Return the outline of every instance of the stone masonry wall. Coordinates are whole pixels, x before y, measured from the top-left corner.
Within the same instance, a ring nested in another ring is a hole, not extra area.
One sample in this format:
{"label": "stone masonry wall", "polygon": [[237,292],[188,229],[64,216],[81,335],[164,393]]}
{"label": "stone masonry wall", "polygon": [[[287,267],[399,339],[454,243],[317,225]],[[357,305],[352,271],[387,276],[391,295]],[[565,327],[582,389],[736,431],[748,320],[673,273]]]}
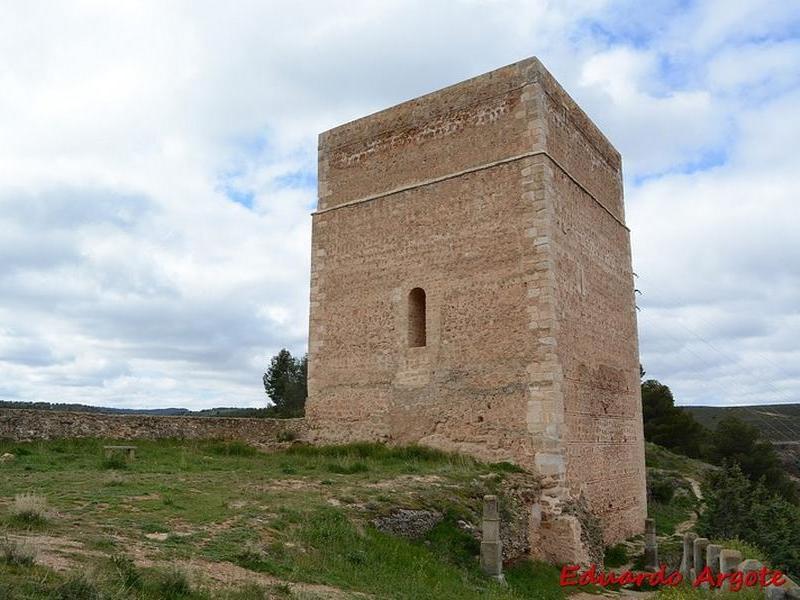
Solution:
{"label": "stone masonry wall", "polygon": [[0,409],[0,439],[23,441],[95,437],[127,440],[146,439],[210,439],[237,440],[265,448],[277,448],[283,444],[278,438],[290,433],[295,438],[302,438],[306,428],[304,419],[272,419],[127,415],[113,415],[94,413],[27,410],[22,409]]}
{"label": "stone masonry wall", "polygon": [[558,85],[552,82],[543,89],[543,114],[548,115],[546,130],[547,146],[563,165],[549,162],[546,177],[553,218],[550,246],[555,276],[555,345],[559,361],[564,408],[564,445],[566,452],[566,480],[573,496],[585,496],[592,513],[601,520],[607,545],[641,532],[646,515],[644,454],[637,329],[629,232],[623,221],[621,160],[616,152],[594,127],[586,127],[587,118],[565,94],[552,91]]}
{"label": "stone masonry wall", "polygon": [[[582,502],[599,522],[607,544],[643,530],[645,505],[644,466],[637,347],[629,236],[624,220],[620,154],[536,59],[529,59],[338,127],[319,136],[319,206],[313,218],[308,403],[309,439],[336,442],[364,439],[400,443],[415,442],[474,455],[482,460],[514,462],[542,476],[541,523],[530,532],[533,553],[556,562],[584,562],[589,554],[581,544],[589,520],[564,509]],[[426,346],[409,344],[409,293],[415,288],[426,290]]]}

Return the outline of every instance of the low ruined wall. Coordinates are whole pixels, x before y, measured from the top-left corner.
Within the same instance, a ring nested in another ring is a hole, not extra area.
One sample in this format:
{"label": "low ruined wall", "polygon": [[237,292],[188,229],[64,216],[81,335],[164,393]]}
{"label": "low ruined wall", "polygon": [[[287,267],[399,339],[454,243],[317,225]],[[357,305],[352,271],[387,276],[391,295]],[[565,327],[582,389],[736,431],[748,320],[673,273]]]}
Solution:
{"label": "low ruined wall", "polygon": [[277,446],[290,439],[301,439],[306,429],[305,419],[270,419],[174,416],[121,415],[16,409],[0,409],[0,438],[21,441],[95,437],[119,439],[213,439],[236,440],[264,447]]}

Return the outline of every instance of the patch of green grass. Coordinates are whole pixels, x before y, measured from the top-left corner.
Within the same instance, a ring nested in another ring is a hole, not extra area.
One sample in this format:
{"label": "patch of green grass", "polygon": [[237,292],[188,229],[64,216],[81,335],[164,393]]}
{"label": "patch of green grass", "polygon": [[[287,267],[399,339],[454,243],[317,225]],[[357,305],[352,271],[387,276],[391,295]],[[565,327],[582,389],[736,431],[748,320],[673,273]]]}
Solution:
{"label": "patch of green grass", "polygon": [[538,600],[562,600],[565,596],[565,589],[559,585],[559,570],[555,567],[546,563],[534,562],[526,560],[518,563],[505,570],[505,576],[509,589],[519,598],[534,598]]}
{"label": "patch of green grass", "polygon": [[712,540],[711,543],[718,544],[725,548],[740,551],[744,559],[755,559],[765,564],[769,564],[769,559],[766,553],[759,548],[753,545],[738,539],[727,539],[723,540]]}
{"label": "patch of green grass", "polygon": [[332,473],[341,474],[351,474],[364,473],[369,471],[369,467],[363,462],[344,463],[329,463],[327,466],[327,470]]}
{"label": "patch of green grass", "polygon": [[161,573],[158,577],[155,589],[157,590],[161,597],[167,600],[171,600],[193,596],[193,589],[186,574],[182,571],[178,569],[171,569]]}
{"label": "patch of green grass", "polygon": [[[522,598],[515,591],[481,575],[474,552],[479,548],[471,541],[467,541],[452,523],[441,524],[428,535],[428,545],[386,535],[372,528],[359,529],[341,512],[330,509],[321,509],[312,514],[301,524],[296,536],[303,550],[289,553],[283,561],[285,566],[301,579],[370,593],[382,598],[491,598]],[[522,588],[528,580],[528,575],[519,574],[515,581]],[[554,586],[558,588],[557,571],[551,568]],[[552,597],[561,598],[562,593]]]}
{"label": "patch of green grass", "polygon": [[89,581],[83,574],[71,574],[68,579],[59,585],[54,589],[52,597],[55,600],[100,600],[101,596],[100,592],[93,582]]}
{"label": "patch of green grass", "polygon": [[110,570],[114,579],[120,583],[126,590],[139,590],[142,586],[142,576],[138,569],[130,558],[121,554],[114,554],[109,558],[110,566]]}
{"label": "patch of green grass", "polygon": [[659,587],[656,592],[654,598],[660,600],[763,600],[764,596],[764,592],[760,587],[752,588],[744,588],[738,592],[725,592],[706,590],[699,588],[695,588],[685,584],[674,587],[669,586]]}
{"label": "patch of green grass", "polygon": [[166,533],[170,531],[167,525],[161,522],[153,521],[141,521],[139,524],[140,529],[145,533]]}
{"label": "patch of green grass", "polygon": [[258,452],[256,448],[240,441],[213,441],[206,444],[207,451],[215,454],[224,456],[247,457],[255,456]]}
{"label": "patch of green grass", "polygon": [[480,542],[475,538],[457,526],[457,518],[454,514],[450,513],[425,536],[425,544],[433,553],[458,566],[467,568],[475,566],[475,557],[479,555],[480,549]]}
{"label": "patch of green grass", "polygon": [[[20,488],[48,498],[57,517],[47,522],[48,535],[83,542],[83,548],[66,546],[65,557],[87,567],[80,572],[103,597],[151,600],[164,597],[161,586],[166,577],[159,568],[137,568],[118,554],[143,548],[158,566],[198,558],[212,562],[226,561],[289,581],[325,584],[382,598],[522,598],[512,585],[502,586],[480,574],[477,542],[456,525],[459,517],[477,523],[484,493],[502,492],[505,474],[517,471],[511,464],[487,465],[465,457],[420,447],[389,447],[375,444],[317,447],[295,445],[281,452],[263,453],[247,445],[228,442],[180,440],[136,440],[137,456],[123,471],[97,469],[104,445],[131,444],[128,440],[83,439],[19,444],[0,441],[0,453],[23,447],[16,460],[4,466],[0,486],[0,505],[8,506]],[[375,531],[369,522],[375,513],[398,507],[436,510],[449,516],[423,540],[411,542]],[[10,596],[22,600],[54,597],[56,588],[69,583],[70,578],[36,565],[25,567],[0,563],[0,580],[26,592]],[[255,591],[205,592],[196,588],[175,592],[187,598],[217,597],[230,598],[264,597]],[[147,540],[145,533],[171,533],[167,540]],[[1,509],[0,518],[7,522],[12,511]],[[517,578],[526,582],[533,576],[526,572]],[[341,506],[331,507],[331,499],[339,499]],[[109,557],[98,561],[97,551]]]}
{"label": "patch of green grass", "polygon": [[117,454],[113,454],[103,458],[100,463],[100,468],[107,470],[123,470],[128,468],[128,463],[126,459],[121,455]]}
{"label": "patch of green grass", "polygon": [[492,471],[500,473],[524,473],[526,470],[512,463],[508,462],[498,462],[496,463],[492,463],[488,466]]}
{"label": "patch of green grass", "polygon": [[460,455],[441,451],[418,445],[400,446],[391,446],[375,443],[360,442],[342,445],[324,446],[299,445],[294,446],[285,451],[289,455],[346,459],[369,459],[384,463],[417,461],[421,462],[445,464],[454,462],[461,463],[472,460]]}
{"label": "patch of green grass", "polygon": [[703,479],[706,470],[716,468],[701,461],[673,453],[666,449],[656,444],[645,442],[645,458],[647,467],[665,470],[676,471],[682,474],[698,479]]}
{"label": "patch of green grass", "polygon": [[283,474],[294,475],[298,473],[298,469],[294,466],[289,463],[284,462],[280,465],[280,469]]}
{"label": "patch of green grass", "polygon": [[655,519],[657,534],[661,536],[672,535],[675,531],[678,525],[689,519],[696,506],[696,501],[686,497],[677,497],[667,504],[652,501],[648,503],[648,516]]}

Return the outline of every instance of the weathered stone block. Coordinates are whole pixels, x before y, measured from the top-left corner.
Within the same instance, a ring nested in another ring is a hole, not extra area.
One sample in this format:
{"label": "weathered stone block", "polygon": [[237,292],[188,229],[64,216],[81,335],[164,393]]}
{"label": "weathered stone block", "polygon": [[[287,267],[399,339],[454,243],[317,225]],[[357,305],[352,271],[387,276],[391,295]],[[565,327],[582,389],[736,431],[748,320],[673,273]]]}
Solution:
{"label": "weathered stone block", "polygon": [[706,548],[706,565],[710,567],[711,571],[717,575],[720,571],[720,564],[719,559],[722,546],[715,544],[709,544]]}
{"label": "weathered stone block", "polygon": [[484,574],[498,578],[502,577],[502,546],[500,542],[487,542],[485,541],[481,543],[481,551],[480,558],[481,568]]}
{"label": "weathered stone block", "polygon": [[694,541],[697,537],[696,533],[690,532],[684,534],[683,541],[683,552],[680,567],[680,572],[684,580],[689,580],[693,577],[692,573],[694,565]]}
{"label": "weathered stone block", "polygon": [[710,542],[708,539],[699,537],[693,541],[693,567],[695,575],[699,574],[706,566],[706,552]]}
{"label": "weathered stone block", "polygon": [[659,567],[658,560],[658,550],[655,520],[649,518],[645,520],[645,542],[644,557],[645,569],[648,570],[657,571]]}

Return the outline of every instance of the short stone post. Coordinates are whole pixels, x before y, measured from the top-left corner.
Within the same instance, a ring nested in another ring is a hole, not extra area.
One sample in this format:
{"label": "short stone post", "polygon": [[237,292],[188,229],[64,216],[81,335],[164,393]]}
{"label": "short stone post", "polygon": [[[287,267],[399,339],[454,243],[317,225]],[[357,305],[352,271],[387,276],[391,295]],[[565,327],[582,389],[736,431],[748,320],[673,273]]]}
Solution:
{"label": "short stone post", "polygon": [[709,544],[706,548],[706,565],[709,566],[713,574],[716,575],[720,572],[720,553],[722,549],[722,546],[717,544]]}
{"label": "short stone post", "polygon": [[[694,566],[692,573],[695,578],[702,572],[706,565],[706,548],[708,547],[709,541],[705,538],[695,538],[692,546],[694,550],[694,560],[692,561]],[[706,588],[710,587],[704,582],[701,587]]]}
{"label": "short stone post", "polygon": [[[726,549],[722,549],[720,553],[720,573],[731,573],[737,570],[738,566],[742,561],[742,553],[736,550]],[[723,591],[728,591],[730,586],[729,580],[724,580],[722,588]]]}
{"label": "short stone post", "polygon": [[697,536],[695,533],[690,532],[684,534],[683,543],[683,553],[680,568],[680,572],[684,581],[690,581],[692,578],[692,572],[694,560],[694,550],[693,543]]}
{"label": "short stone post", "polygon": [[706,565],[706,551],[710,541],[706,538],[697,537],[693,543],[693,555],[694,575],[695,579],[699,575]]}
{"label": "short stone post", "polygon": [[504,581],[502,570],[502,544],[500,540],[500,522],[497,496],[487,494],[484,498],[482,526],[482,535],[480,559],[481,568],[484,573],[501,581]]}
{"label": "short stone post", "polygon": [[645,520],[645,533],[644,540],[645,544],[644,555],[644,566],[645,570],[658,571],[659,566],[658,561],[658,552],[656,532],[655,521],[654,519],[649,518]]}

